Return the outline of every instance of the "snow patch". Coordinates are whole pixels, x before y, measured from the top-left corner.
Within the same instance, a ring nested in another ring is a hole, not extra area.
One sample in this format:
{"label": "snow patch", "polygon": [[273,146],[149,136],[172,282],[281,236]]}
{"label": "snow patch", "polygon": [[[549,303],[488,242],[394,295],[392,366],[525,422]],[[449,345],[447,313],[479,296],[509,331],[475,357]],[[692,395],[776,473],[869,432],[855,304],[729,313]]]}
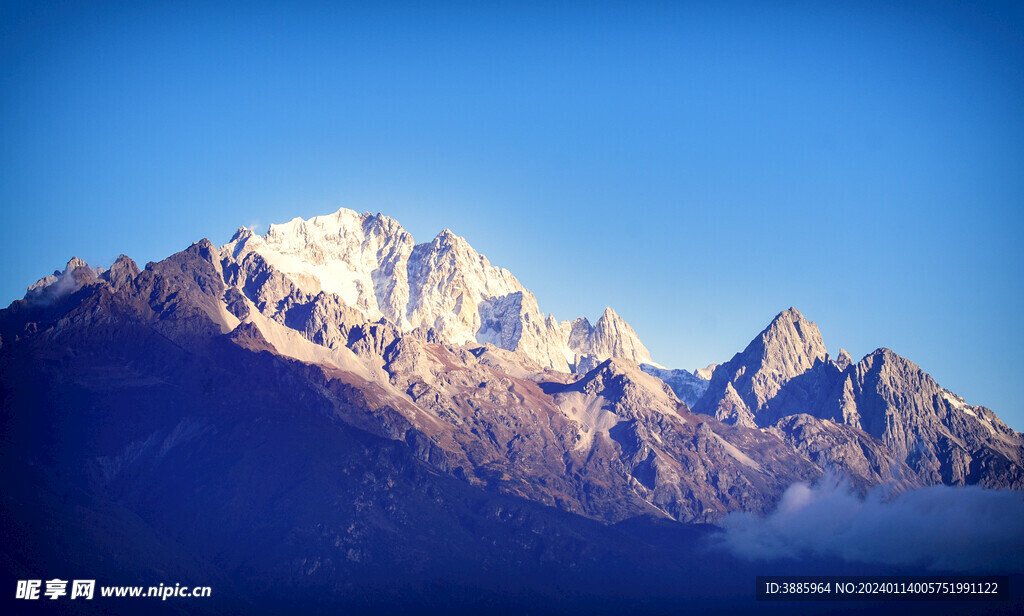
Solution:
{"label": "snow patch", "polygon": [[[413,237],[391,218],[342,208],[332,214],[270,225],[264,237],[242,228],[222,250],[222,255],[240,262],[250,251],[260,254],[269,266],[287,276],[299,289],[313,296],[322,291],[337,295],[348,306],[362,313],[369,322],[385,317],[404,333],[419,328],[432,328],[440,340],[448,344],[487,343],[520,353],[544,366],[568,373],[579,349],[573,349],[566,331],[551,317],[545,318],[532,294],[507,270],[493,265],[462,238],[445,229],[429,242],[414,245]],[[630,326],[609,308],[592,331],[588,344],[601,349],[604,356],[651,362],[649,354]]]}
{"label": "snow patch", "polygon": [[963,399],[947,390],[942,390],[941,394],[946,401],[955,409],[962,412],[967,415],[972,417],[981,424],[993,435],[997,435],[997,432],[989,420],[989,419],[976,413]]}

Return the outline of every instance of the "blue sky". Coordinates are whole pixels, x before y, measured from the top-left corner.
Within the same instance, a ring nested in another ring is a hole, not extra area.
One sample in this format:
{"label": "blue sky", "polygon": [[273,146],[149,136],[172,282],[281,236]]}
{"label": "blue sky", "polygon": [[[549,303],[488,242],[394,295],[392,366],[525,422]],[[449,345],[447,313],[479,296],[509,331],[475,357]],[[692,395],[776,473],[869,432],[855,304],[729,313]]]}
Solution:
{"label": "blue sky", "polygon": [[0,304],[75,255],[105,267],[122,251],[141,263],[162,258],[204,236],[223,244],[237,227],[328,213],[342,206],[396,217],[421,242],[448,226],[496,263],[512,270],[559,319],[598,315],[609,304],[632,324],[660,363],[690,368],[729,359],[782,309],[793,305],[818,324],[833,355],[842,345],[857,358],[883,345],[909,358],[970,402],[992,407],[1016,429],[1024,429],[1022,292],[1024,173],[1024,14],[1012,4],[920,2],[627,3],[619,2],[426,3],[181,2],[123,3],[5,3],[0,10],[0,183],[2,257]]}

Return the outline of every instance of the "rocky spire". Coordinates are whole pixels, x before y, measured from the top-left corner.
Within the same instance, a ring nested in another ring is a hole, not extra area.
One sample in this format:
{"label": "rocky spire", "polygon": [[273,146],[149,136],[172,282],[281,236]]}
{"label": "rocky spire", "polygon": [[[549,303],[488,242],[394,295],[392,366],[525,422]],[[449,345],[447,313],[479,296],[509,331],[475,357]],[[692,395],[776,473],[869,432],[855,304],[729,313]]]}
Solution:
{"label": "rocky spire", "polygon": [[[752,417],[756,417],[788,381],[812,369],[817,364],[826,360],[827,354],[819,329],[796,309],[791,307],[777,315],[766,328],[755,337],[743,351],[715,370],[707,392],[694,407],[698,412],[714,415],[721,415],[719,407],[724,403],[731,409],[737,407],[736,400],[742,401]],[[726,421],[746,415],[732,411]]]}
{"label": "rocky spire", "polygon": [[650,353],[640,340],[634,329],[611,308],[607,307],[595,325],[591,326],[588,320],[584,318],[574,320],[569,327],[568,347],[579,356],[592,356],[600,360],[611,358],[621,358],[630,360],[640,364],[652,364]]}

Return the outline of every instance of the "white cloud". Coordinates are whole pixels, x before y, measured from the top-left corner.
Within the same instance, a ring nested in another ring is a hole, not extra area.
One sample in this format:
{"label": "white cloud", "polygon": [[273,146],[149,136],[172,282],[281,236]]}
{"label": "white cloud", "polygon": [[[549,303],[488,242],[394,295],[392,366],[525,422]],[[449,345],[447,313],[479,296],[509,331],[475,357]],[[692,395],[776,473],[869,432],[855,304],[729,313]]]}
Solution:
{"label": "white cloud", "polygon": [[862,498],[853,493],[846,483],[833,477],[826,477],[813,487],[799,482],[786,491],[775,511],[763,517],[745,513],[731,514],[724,519],[724,545],[737,554],[755,560],[799,557],[805,555],[842,558],[846,561],[917,567],[930,570],[1003,573],[1024,572],[1024,497],[1016,492],[968,487],[935,486],[911,490],[888,500],[886,487],[877,488]]}

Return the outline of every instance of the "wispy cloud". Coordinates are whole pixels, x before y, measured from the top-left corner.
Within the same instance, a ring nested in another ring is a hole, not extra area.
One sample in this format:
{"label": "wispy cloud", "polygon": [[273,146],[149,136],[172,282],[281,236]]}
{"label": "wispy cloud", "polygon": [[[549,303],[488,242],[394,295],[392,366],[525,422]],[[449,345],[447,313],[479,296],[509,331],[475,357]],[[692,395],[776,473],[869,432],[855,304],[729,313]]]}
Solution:
{"label": "wispy cloud", "polygon": [[847,484],[834,477],[826,477],[816,485],[795,484],[786,491],[775,511],[763,517],[745,513],[730,514],[723,521],[725,546],[739,555],[756,560],[799,557],[805,555],[842,558],[846,561],[917,567],[929,570],[1006,573],[1024,571],[1024,496],[1015,492],[968,487],[934,486],[907,491],[888,501],[885,487],[877,488],[862,498],[853,493]]}

